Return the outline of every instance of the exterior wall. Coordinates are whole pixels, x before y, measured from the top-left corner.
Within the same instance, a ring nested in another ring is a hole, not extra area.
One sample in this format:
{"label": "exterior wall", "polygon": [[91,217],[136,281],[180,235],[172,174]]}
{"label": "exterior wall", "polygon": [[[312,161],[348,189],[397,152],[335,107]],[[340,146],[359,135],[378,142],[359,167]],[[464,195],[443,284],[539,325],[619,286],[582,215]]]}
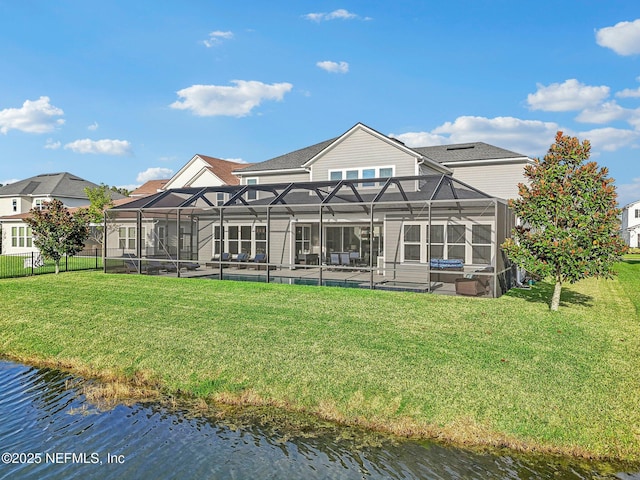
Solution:
{"label": "exterior wall", "polygon": [[422,165],[419,165],[419,175],[429,175],[440,174],[442,173],[435,170],[435,169],[430,166],[424,164],[420,164]]}
{"label": "exterior wall", "polygon": [[310,181],[309,173],[293,172],[295,173],[260,174],[262,175],[248,175],[241,177],[241,184],[246,185],[248,179],[258,179],[258,184],[281,183],[302,182],[306,182]]}
{"label": "exterior wall", "polygon": [[[636,248],[640,247],[640,242],[638,236],[640,235],[640,201],[626,205],[623,209],[621,225],[622,229],[622,236],[626,244],[631,248]],[[636,211],[639,212],[636,218]]]}
{"label": "exterior wall", "polygon": [[[164,189],[177,188],[182,188],[188,185],[189,182],[204,168],[209,165],[198,157],[194,157],[184,168],[178,175],[165,185]],[[220,185],[219,180],[216,185]]]}
{"label": "exterior wall", "polygon": [[417,162],[416,158],[404,152],[392,144],[379,139],[364,130],[358,129],[316,160],[311,167],[311,181],[324,181],[329,179],[329,170],[338,170],[377,167],[394,167],[394,176],[412,176],[418,174]]}
{"label": "exterior wall", "polygon": [[[197,187],[218,186],[225,185],[218,177],[207,170],[205,170],[187,186],[192,187]],[[172,188],[178,188],[184,185],[179,185],[178,183],[174,183]],[[187,182],[194,177],[188,178],[185,176],[184,180],[181,176],[181,179]]]}
{"label": "exterior wall", "polygon": [[[14,197],[8,197],[0,198],[0,216],[6,216],[13,215],[26,212],[30,210],[32,205],[32,199],[25,197],[16,196]],[[12,203],[15,198],[17,201],[17,211],[13,211],[13,203]]]}
{"label": "exterior wall", "polygon": [[13,220],[11,221],[6,221],[2,222],[2,254],[16,254],[29,253],[37,250],[37,248],[33,246],[27,246],[26,243],[22,246],[12,246],[12,231],[13,227],[19,228],[23,228],[25,233],[28,226],[26,223],[18,220]]}
{"label": "exterior wall", "polygon": [[457,179],[472,186],[477,189],[493,196],[504,199],[518,198],[518,184],[525,182],[524,171],[525,163],[508,163],[510,164],[488,165],[479,165],[461,166],[457,167],[453,165],[448,166],[453,170],[453,178]]}

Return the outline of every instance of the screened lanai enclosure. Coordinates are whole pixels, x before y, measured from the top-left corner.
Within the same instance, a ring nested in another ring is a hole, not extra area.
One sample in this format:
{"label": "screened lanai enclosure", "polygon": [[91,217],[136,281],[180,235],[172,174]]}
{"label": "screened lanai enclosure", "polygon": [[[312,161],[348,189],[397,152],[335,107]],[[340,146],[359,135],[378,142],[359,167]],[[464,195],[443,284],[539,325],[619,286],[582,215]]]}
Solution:
{"label": "screened lanai enclosure", "polygon": [[500,245],[512,231],[514,218],[505,201],[491,197],[447,175],[423,176],[173,189],[133,201],[105,212],[105,272],[131,273],[332,286],[498,297],[515,283],[515,270],[501,251]]}

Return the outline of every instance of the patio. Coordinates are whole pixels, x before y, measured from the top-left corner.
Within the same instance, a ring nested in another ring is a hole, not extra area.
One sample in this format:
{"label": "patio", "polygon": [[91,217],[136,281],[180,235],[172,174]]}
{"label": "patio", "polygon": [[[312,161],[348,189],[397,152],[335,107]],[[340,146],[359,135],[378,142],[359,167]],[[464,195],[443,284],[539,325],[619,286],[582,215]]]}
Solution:
{"label": "patio", "polygon": [[489,196],[448,176],[434,175],[377,179],[213,187],[170,190],[107,211],[105,217],[106,246],[105,271],[116,273],[139,273],[208,278],[351,287],[496,297],[511,287],[515,279],[512,267],[505,260],[499,247],[511,230],[514,218],[504,201]]}

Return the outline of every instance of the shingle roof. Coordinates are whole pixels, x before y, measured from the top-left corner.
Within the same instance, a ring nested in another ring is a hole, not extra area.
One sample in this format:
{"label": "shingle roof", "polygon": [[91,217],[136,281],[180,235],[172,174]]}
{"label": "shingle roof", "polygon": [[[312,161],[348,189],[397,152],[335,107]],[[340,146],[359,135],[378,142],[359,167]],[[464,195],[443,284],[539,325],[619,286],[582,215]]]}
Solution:
{"label": "shingle roof", "polygon": [[[85,188],[95,188],[99,186],[96,184],[66,172],[60,173],[42,174],[36,176],[0,187],[0,196],[18,196],[25,195],[40,196],[63,197],[71,198],[88,199],[84,191]],[[122,195],[112,191],[112,199],[122,198]]]}
{"label": "shingle roof", "polygon": [[242,170],[252,165],[252,164],[241,163],[198,154],[197,155],[209,165],[208,169],[226,184],[231,185],[237,185],[240,183],[239,178],[232,173],[233,171]]}
{"label": "shingle roof", "polygon": [[162,180],[151,180],[146,182],[142,185],[134,190],[129,194],[132,196],[144,196],[157,193],[159,191],[160,191],[169,180],[170,179],[164,179]]}
{"label": "shingle roof", "polygon": [[242,169],[240,173],[256,171],[290,169],[300,168],[304,164],[316,155],[321,151],[339,138],[337,137],[332,139],[324,141],[314,145],[285,154],[260,163],[253,164],[246,168]]}
{"label": "shingle roof", "polygon": [[488,160],[510,158],[526,158],[525,155],[491,145],[481,142],[434,146],[426,147],[412,147],[413,150],[437,162],[447,164],[451,163],[478,160]]}

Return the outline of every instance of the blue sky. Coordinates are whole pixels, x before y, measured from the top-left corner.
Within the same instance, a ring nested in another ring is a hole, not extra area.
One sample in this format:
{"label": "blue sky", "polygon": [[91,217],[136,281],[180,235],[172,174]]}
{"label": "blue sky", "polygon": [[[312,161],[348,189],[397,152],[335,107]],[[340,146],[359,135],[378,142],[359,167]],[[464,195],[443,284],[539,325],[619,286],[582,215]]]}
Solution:
{"label": "blue sky", "polygon": [[592,158],[615,177],[622,205],[640,197],[640,4],[637,0],[515,1],[450,0],[444,1],[182,1],[0,0],[0,184],[44,173],[67,171],[94,182],[131,187],[150,179],[171,177],[196,153],[245,162],[257,162],[340,135],[358,122],[417,146],[482,141],[534,157],[544,155],[558,130],[592,141]]}

